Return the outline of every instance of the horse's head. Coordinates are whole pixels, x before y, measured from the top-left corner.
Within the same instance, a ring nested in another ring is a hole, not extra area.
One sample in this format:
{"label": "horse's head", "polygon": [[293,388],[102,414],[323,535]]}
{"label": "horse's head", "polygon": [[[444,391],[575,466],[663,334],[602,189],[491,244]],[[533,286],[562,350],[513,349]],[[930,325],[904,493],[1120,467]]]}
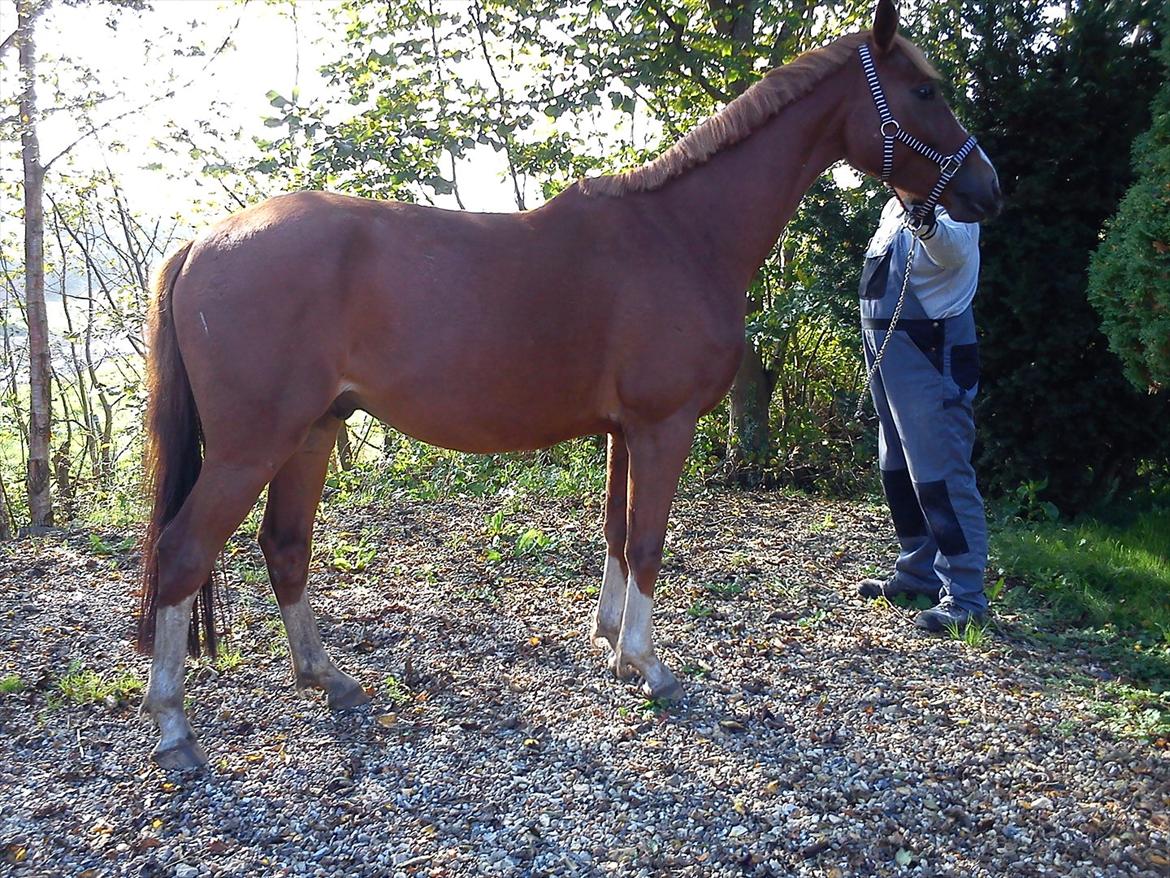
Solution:
{"label": "horse's head", "polygon": [[[938,199],[957,222],[978,222],[996,216],[1003,203],[996,170],[979,147],[966,148],[969,136],[940,95],[937,74],[914,45],[897,34],[898,12],[891,0],[879,0],[870,39],[858,62],[858,88],[848,113],[846,128],[847,159],[859,170],[886,180],[910,201],[927,201],[947,170],[954,172]],[[944,160],[953,156],[959,160],[948,163]]]}

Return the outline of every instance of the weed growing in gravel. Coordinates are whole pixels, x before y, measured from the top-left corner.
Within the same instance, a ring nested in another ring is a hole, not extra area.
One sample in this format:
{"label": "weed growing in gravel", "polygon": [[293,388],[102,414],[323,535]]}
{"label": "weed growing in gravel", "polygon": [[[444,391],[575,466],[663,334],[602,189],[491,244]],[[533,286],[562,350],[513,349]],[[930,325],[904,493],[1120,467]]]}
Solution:
{"label": "weed growing in gravel", "polygon": [[225,673],[241,665],[243,661],[243,656],[240,650],[234,646],[226,645],[222,645],[218,651],[216,657],[211,661],[211,665],[218,673]]}
{"label": "weed growing in gravel", "polygon": [[103,701],[109,696],[121,701],[142,690],[144,683],[130,671],[118,671],[108,678],[102,674],[74,664],[57,682],[57,689],[66,700],[81,705]]}
{"label": "weed growing in gravel", "polygon": [[233,560],[231,565],[233,576],[241,582],[247,584],[261,584],[267,582],[267,570],[246,555]]}
{"label": "weed growing in gravel", "polygon": [[11,674],[0,678],[0,694],[16,694],[24,691],[25,687],[24,681],[17,674]]}
{"label": "weed growing in gravel", "polygon": [[340,541],[331,547],[330,565],[335,569],[344,572],[361,572],[367,569],[376,557],[377,551],[376,547],[368,541],[368,535],[363,532],[355,542],[345,538],[353,535],[342,534]]}
{"label": "weed growing in gravel", "polygon": [[692,618],[697,619],[709,618],[713,615],[714,611],[713,607],[701,601],[695,601],[687,610],[688,615]]}
{"label": "weed growing in gravel", "polygon": [[98,555],[107,556],[122,554],[133,548],[136,542],[135,537],[129,536],[112,543],[105,542],[102,537],[95,533],[90,533],[88,538],[91,552]]}
{"label": "weed growing in gravel", "polygon": [[746,588],[740,579],[737,577],[729,581],[715,581],[704,583],[701,587],[709,594],[720,599],[727,600],[735,597],[745,592]]}
{"label": "weed growing in gravel", "polygon": [[829,612],[822,608],[818,608],[808,615],[800,618],[796,622],[797,626],[801,628],[809,629],[817,627],[829,618]]}
{"label": "weed growing in gravel", "polygon": [[383,690],[381,694],[392,704],[396,706],[402,706],[408,703],[413,699],[409,689],[394,675],[388,675],[383,682]]}
{"label": "weed growing in gravel", "polygon": [[1088,707],[1110,730],[1123,737],[1136,738],[1154,741],[1170,741],[1170,693],[1153,691],[1112,681],[1097,685]]}
{"label": "weed growing in gravel", "polygon": [[643,700],[641,707],[643,713],[657,717],[661,717],[669,713],[671,704],[668,700],[651,698]]}
{"label": "weed growing in gravel", "polygon": [[984,645],[990,628],[990,621],[981,623],[971,622],[963,626],[953,622],[949,623],[945,626],[946,632],[951,639],[962,643],[969,648],[978,648]]}

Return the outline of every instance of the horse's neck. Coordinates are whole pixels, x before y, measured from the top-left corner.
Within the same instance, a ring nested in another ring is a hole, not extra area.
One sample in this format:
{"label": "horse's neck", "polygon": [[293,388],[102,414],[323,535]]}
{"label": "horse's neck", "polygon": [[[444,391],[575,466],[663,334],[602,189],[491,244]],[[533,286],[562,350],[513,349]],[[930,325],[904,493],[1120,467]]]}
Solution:
{"label": "horse's neck", "polygon": [[678,228],[704,262],[705,273],[740,294],[746,289],[775,244],[808,188],[830,165],[844,157],[844,109],[846,102],[844,71],[829,76],[808,95],[785,108],[745,140],[716,154],[712,159],[664,187],[661,194],[676,217]]}

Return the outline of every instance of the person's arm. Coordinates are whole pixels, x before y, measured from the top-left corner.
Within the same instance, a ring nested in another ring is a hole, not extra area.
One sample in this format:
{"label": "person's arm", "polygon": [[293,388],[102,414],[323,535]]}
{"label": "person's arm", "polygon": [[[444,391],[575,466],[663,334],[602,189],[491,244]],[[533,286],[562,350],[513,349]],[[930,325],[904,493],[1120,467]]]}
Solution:
{"label": "person's arm", "polygon": [[967,260],[978,250],[979,226],[975,223],[962,223],[954,221],[942,208],[937,208],[933,223],[925,226],[917,233],[918,237],[931,260],[941,267],[952,268],[959,266]]}

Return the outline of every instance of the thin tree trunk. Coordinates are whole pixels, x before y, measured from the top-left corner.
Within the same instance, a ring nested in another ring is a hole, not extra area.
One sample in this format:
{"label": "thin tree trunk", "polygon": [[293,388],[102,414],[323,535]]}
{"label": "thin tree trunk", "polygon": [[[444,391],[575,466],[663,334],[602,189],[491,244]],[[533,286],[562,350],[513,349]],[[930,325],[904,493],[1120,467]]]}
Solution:
{"label": "thin tree trunk", "polygon": [[728,480],[749,487],[759,486],[764,481],[764,472],[771,455],[771,441],[769,425],[769,414],[772,391],[772,380],[764,367],[761,356],[753,344],[749,343],[744,348],[744,356],[729,395],[730,412],[725,473]]}
{"label": "thin tree trunk", "polygon": [[24,177],[25,291],[30,357],[30,420],[27,483],[31,524],[35,527],[52,526],[53,518],[50,472],[51,410],[50,352],[44,288],[43,215],[43,170],[36,127],[34,20],[41,7],[32,0],[18,0],[18,30],[20,34],[20,67],[24,86],[20,102],[20,113],[22,124],[22,154]]}
{"label": "thin tree trunk", "polygon": [[340,427],[337,438],[336,444],[337,456],[339,468],[343,471],[348,471],[352,469],[353,463],[349,432],[347,425],[343,422]]}

